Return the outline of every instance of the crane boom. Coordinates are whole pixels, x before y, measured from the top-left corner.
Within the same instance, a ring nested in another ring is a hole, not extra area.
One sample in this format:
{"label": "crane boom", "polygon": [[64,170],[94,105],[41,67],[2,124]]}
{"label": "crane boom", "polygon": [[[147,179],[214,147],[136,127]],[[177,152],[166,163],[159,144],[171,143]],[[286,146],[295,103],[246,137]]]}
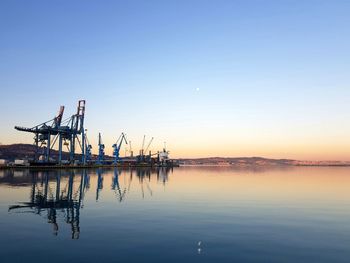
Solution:
{"label": "crane boom", "polygon": [[145,150],[146,153],[149,148],[154,138],[153,136],[150,141]]}
{"label": "crane boom", "polygon": [[122,145],[122,144],[124,140],[127,145],[128,143],[126,137],[127,136],[123,133],[121,133],[121,134],[116,142],[112,147],[114,148],[113,154],[115,158],[114,160],[114,164],[116,164],[119,160],[120,159],[119,156],[120,149]]}
{"label": "crane boom", "polygon": [[143,140],[141,151],[142,156],[143,154],[144,147],[145,139],[146,135],[144,135]]}
{"label": "crane boom", "polygon": [[125,141],[125,144],[128,144],[126,137],[127,136],[123,133],[122,132],[121,139],[119,145],[118,149],[119,148],[120,150],[123,140]]}

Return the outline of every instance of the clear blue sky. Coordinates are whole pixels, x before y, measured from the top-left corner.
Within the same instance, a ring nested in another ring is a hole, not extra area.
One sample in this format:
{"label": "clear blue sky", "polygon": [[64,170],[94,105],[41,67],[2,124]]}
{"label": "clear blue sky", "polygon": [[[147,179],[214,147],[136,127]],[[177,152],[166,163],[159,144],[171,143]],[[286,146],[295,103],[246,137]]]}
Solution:
{"label": "clear blue sky", "polygon": [[15,131],[13,125],[32,126],[55,116],[60,105],[66,105],[66,116],[73,113],[78,99],[87,99],[86,124],[92,141],[96,142],[97,132],[101,131],[108,148],[123,130],[139,149],[143,134],[155,137],[154,151],[166,140],[174,156],[248,156],[257,155],[306,159],[350,159],[350,1],[203,1],[32,1],[2,0],[0,4],[0,54],[1,120],[0,143],[31,142],[32,136]]}

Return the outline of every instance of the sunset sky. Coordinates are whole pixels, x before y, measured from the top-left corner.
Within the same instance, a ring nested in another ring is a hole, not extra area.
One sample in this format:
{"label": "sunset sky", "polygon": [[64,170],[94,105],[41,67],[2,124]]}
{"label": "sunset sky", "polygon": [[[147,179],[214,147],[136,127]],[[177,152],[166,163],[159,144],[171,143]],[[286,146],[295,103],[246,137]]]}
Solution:
{"label": "sunset sky", "polygon": [[15,125],[30,127],[50,119],[56,115],[60,105],[66,105],[66,117],[74,113],[78,99],[86,99],[86,126],[89,138],[97,153],[97,135],[101,131],[108,155],[112,152],[112,145],[122,131],[131,139],[135,153],[140,148],[144,134],[155,139],[151,150],[160,150],[165,140],[172,157],[237,156],[257,156],[317,160],[350,160],[350,1],[237,1],[233,0],[121,1],[32,1],[2,0],[0,4],[0,83],[1,92],[0,139],[1,144],[32,143],[32,135],[13,130]]}

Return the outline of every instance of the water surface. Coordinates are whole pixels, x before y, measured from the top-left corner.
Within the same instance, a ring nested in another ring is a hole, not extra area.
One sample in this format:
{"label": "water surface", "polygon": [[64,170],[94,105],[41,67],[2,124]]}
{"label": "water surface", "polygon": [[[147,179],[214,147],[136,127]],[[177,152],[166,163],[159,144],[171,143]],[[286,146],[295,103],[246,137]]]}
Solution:
{"label": "water surface", "polygon": [[44,260],[48,262],[324,262],[350,262],[350,168],[340,167],[306,167],[238,169],[227,167],[180,167],[173,170],[128,170],[110,169],[38,171],[32,170],[0,170],[0,262],[36,262]]}

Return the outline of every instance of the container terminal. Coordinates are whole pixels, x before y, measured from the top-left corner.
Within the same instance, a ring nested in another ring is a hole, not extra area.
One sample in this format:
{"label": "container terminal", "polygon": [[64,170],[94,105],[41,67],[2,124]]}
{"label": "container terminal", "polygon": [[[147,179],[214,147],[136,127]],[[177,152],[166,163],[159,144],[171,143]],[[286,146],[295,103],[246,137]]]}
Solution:
{"label": "container terminal", "polygon": [[[119,137],[112,146],[113,150],[113,156],[107,156],[105,153],[105,146],[103,143],[101,134],[99,132],[98,145],[98,155],[92,154],[92,146],[89,141],[87,135],[87,131],[84,126],[86,100],[79,100],[76,113],[64,120],[63,117],[65,107],[61,106],[57,115],[52,119],[32,127],[31,128],[19,126],[15,126],[15,130],[34,134],[34,140],[35,150],[32,157],[27,159],[14,160],[12,163],[5,160],[0,160],[0,167],[43,167],[47,168],[88,167],[117,167],[174,167],[179,166],[178,162],[169,158],[169,152],[164,144],[163,150],[153,153],[149,150],[153,140],[153,136],[147,144],[145,135],[143,138],[142,146],[138,155],[134,155],[131,146],[131,141],[128,142],[125,133],[121,133]],[[129,146],[129,156],[121,157],[120,152],[123,143]]]}

